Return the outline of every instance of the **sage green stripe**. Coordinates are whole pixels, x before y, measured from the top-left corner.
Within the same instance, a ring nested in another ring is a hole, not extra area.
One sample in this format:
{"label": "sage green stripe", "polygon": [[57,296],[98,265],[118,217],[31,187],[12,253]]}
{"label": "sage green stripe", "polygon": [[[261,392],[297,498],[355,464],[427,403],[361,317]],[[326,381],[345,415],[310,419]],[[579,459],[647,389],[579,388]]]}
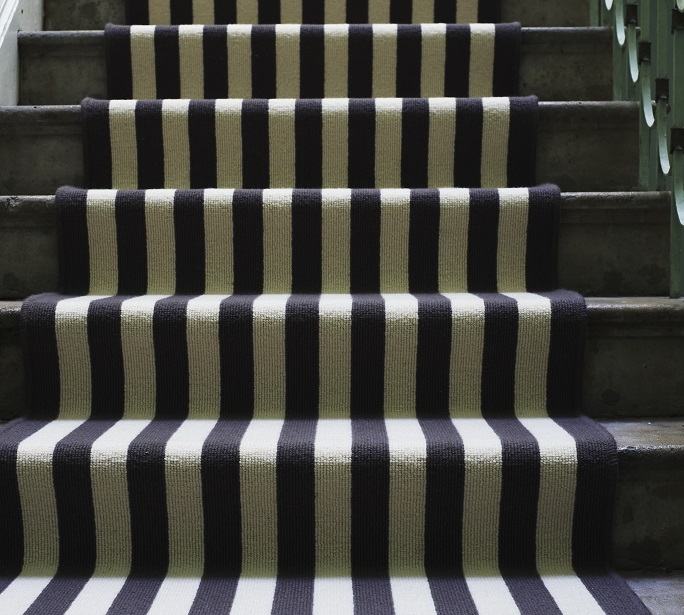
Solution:
{"label": "sage green stripe", "polygon": [[295,186],[295,99],[272,99],[268,101],[269,109],[269,133],[268,137],[269,153],[269,184],[271,188],[285,188]]}
{"label": "sage green stripe", "polygon": [[263,192],[263,239],[264,251],[263,274],[264,291],[270,293],[289,293],[292,288],[292,189],[278,189],[276,190],[267,190]]}
{"label": "sage green stripe", "polygon": [[156,82],[155,51],[154,37],[155,33],[155,26],[144,26],[133,25],[130,30],[131,65],[132,75],[132,95],[133,99],[152,100],[157,99]]}
{"label": "sage green stripe", "polygon": [[[452,98],[428,98],[429,110],[428,170],[428,186],[434,188],[452,186],[454,181],[454,146],[456,135],[456,99]],[[451,146],[445,147],[445,143]]]}
{"label": "sage green stripe", "polygon": [[344,98],[348,96],[348,38],[349,26],[345,24],[324,26],[324,61],[325,65],[324,82],[324,92],[326,98]]}
{"label": "sage green stripe", "polygon": [[215,122],[217,157],[217,178],[218,186],[228,188],[241,188],[243,179],[242,148],[242,100],[230,100],[225,99],[215,101]]}
{"label": "sage green stripe", "polygon": [[135,100],[127,100],[123,101],[113,100],[109,102],[109,124],[112,170],[112,186],[121,189],[134,189],[138,187],[138,169],[137,140],[135,122]]}
{"label": "sage green stripe", "polygon": [[351,203],[351,190],[345,189],[331,189],[322,191],[322,293],[348,293],[350,289],[350,261],[349,257],[350,243]]}
{"label": "sage green stripe", "polygon": [[470,205],[470,193],[468,189],[444,188],[439,190],[440,200],[438,269],[439,292],[467,292],[468,232]]}
{"label": "sage green stripe", "polygon": [[190,153],[188,120],[189,100],[173,100],[167,99],[162,101],[162,115],[164,170],[164,187],[177,189],[190,188]]}
{"label": "sage green stripe", "polygon": [[[252,93],[251,35],[252,31],[251,25],[230,25],[227,29],[228,84],[228,97],[233,98],[252,98]],[[217,100],[217,109],[220,104]]]}
{"label": "sage green stripe", "polygon": [[499,292],[522,291],[526,290],[526,274],[527,256],[526,252],[529,204],[529,192],[527,188],[499,189],[499,212],[497,254],[497,286]]}
{"label": "sage green stripe", "polygon": [[408,269],[410,215],[411,209],[411,192],[407,189],[383,189],[381,193],[381,222],[380,245],[380,287],[384,292],[393,293],[404,293],[409,291]]}
{"label": "sage green stripe", "polygon": [[[436,24],[424,23],[425,19],[413,23],[421,23],[422,44],[421,57],[421,97],[444,97],[445,79],[446,45],[446,24]],[[414,18],[418,8],[425,5],[418,3],[414,3]]]}
{"label": "sage green stripe", "polygon": [[117,229],[115,211],[116,191],[110,190],[90,190],[87,194],[86,216],[87,222],[89,274],[90,282],[88,292],[92,294],[105,295],[115,295],[118,290],[118,266]]}
{"label": "sage green stripe", "polygon": [[323,148],[322,161],[323,167],[322,172],[323,188],[342,188],[348,186],[348,107],[349,103],[348,99],[322,99],[322,134]]}
{"label": "sage green stripe", "polygon": [[351,383],[351,329],[352,299],[350,294],[324,294],[319,299],[319,418],[347,419],[350,415]]}
{"label": "sage green stripe", "polygon": [[510,102],[508,98],[483,98],[483,116],[481,170],[481,186],[496,188],[508,185],[508,145],[510,125]]}
{"label": "sage green stripe", "polygon": [[145,191],[145,209],[147,260],[147,294],[171,294],[175,293],[176,275],[176,262],[174,208],[175,190],[159,189]]}
{"label": "sage green stripe", "polygon": [[382,294],[385,301],[384,403],[384,417],[403,417],[407,418],[415,416],[416,383],[416,361],[418,337],[418,303],[416,298],[409,294]]}
{"label": "sage green stripe", "polygon": [[204,193],[204,218],[205,250],[205,289],[207,294],[230,294],[233,290],[234,275],[233,258],[233,212],[232,203],[234,190],[225,190],[207,189]]}
{"label": "sage green stripe", "polygon": [[391,188],[401,186],[402,122],[402,99],[390,98],[377,98],[375,102],[376,121],[375,148],[375,187],[380,188]]}
{"label": "sage green stripe", "polygon": [[179,25],[179,47],[181,98],[194,99],[204,99],[204,72],[201,68],[204,64],[203,35],[203,25]]}
{"label": "sage green stripe", "polygon": [[396,24],[377,23],[372,26],[373,34],[373,56],[372,60],[373,76],[373,97],[396,97],[397,59],[397,28]]}
{"label": "sage green stripe", "polygon": [[[284,15],[282,15],[284,25],[275,25],[276,39],[276,98],[298,98],[300,94],[300,30],[299,21],[286,21]],[[300,3],[299,17],[301,20],[301,5]]]}
{"label": "sage green stripe", "polygon": [[491,24],[481,24],[471,23],[470,28],[470,56],[469,79],[469,97],[484,97],[493,95],[493,78],[495,54],[495,26]]}

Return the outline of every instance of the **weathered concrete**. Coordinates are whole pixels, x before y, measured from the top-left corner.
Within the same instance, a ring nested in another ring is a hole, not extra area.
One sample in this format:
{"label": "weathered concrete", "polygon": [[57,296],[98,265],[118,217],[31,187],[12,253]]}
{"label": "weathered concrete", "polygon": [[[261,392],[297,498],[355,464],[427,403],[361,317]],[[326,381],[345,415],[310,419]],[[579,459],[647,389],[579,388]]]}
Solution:
{"label": "weathered concrete", "polygon": [[[536,94],[541,100],[608,100],[612,98],[611,43],[611,31],[603,28],[582,29],[578,28],[525,28],[522,33],[520,80],[520,95]],[[100,31],[61,32],[20,32],[19,43],[21,68],[20,105],[34,105],[77,104],[87,96],[105,98],[107,93],[105,66],[104,33]]]}
{"label": "weathered concrete", "polygon": [[[537,181],[556,183],[565,191],[601,191],[632,190],[637,181],[638,109],[637,103],[621,102],[568,103],[544,102],[540,104],[540,119],[537,155]],[[61,185],[83,185],[83,169],[80,108],[76,106],[48,106],[44,107],[0,107],[0,194],[51,194]]]}
{"label": "weathered concrete", "polygon": [[[563,197],[559,242],[559,286],[576,290],[587,296],[631,296],[664,295],[668,292],[669,198],[668,193],[565,193]],[[31,294],[57,290],[57,239],[53,197],[0,197],[0,299],[22,299]]]}
{"label": "weathered concrete", "polygon": [[[44,30],[77,30],[100,29],[107,23],[125,23],[124,0],[44,0],[45,8]],[[589,25],[590,0],[574,0],[570,2],[529,2],[529,0],[506,0],[502,7],[502,22],[520,21],[524,26],[534,27],[547,26],[568,27]]]}
{"label": "weathered concrete", "polygon": [[633,590],[642,600],[651,611],[653,615],[682,615],[684,611],[684,571],[679,571],[660,573],[636,572],[621,573]]}

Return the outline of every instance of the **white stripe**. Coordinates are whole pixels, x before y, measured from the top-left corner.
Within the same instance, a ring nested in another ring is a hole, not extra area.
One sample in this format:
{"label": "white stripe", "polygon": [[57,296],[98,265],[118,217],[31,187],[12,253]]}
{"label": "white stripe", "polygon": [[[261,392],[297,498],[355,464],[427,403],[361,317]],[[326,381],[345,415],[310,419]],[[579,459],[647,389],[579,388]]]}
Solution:
{"label": "white stripe", "polygon": [[52,580],[52,575],[48,576],[20,576],[13,580],[10,584],[0,595],[0,612],[10,615],[20,615],[25,612],[40,595],[45,588]]}
{"label": "white stripe", "polygon": [[86,584],[67,610],[65,615],[107,615],[111,606],[125,584],[127,577],[117,577],[104,576],[100,577],[92,577]]}
{"label": "white stripe", "polygon": [[564,615],[605,615],[605,611],[600,607],[593,596],[571,569],[564,572],[558,571],[551,574],[542,574],[541,578],[545,586]]}
{"label": "white stripe", "polygon": [[162,583],[148,612],[147,615],[184,615],[190,612],[195,598],[201,582],[201,576],[195,577],[166,577]]}
{"label": "white stripe", "polygon": [[436,615],[437,612],[435,608],[429,583],[426,577],[422,575],[416,576],[407,576],[403,577],[395,576],[390,576],[390,581],[395,615]]}
{"label": "white stripe", "polygon": [[316,576],[314,583],[314,593],[312,615],[348,615],[354,612],[354,604],[353,587],[351,577],[347,576],[341,577],[324,577]]}
{"label": "white stripe", "polygon": [[256,577],[242,576],[239,580],[230,612],[233,615],[271,615],[273,600],[275,592],[277,580],[275,576],[269,577]]}
{"label": "white stripe", "polygon": [[87,224],[89,272],[90,282],[88,290],[88,294],[107,295],[115,295],[118,290],[118,268],[117,229],[115,211],[116,190],[89,190],[87,194],[86,213]]}

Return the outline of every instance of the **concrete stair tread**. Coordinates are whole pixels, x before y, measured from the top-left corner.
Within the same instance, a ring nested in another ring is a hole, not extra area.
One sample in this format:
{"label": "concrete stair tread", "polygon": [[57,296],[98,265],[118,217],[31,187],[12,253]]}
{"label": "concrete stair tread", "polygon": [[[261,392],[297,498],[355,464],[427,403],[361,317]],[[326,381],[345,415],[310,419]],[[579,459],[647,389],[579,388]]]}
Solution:
{"label": "concrete stair tread", "polygon": [[[535,94],[542,100],[609,100],[612,96],[612,74],[610,69],[612,32],[606,28],[523,28],[522,35],[520,78],[521,95]],[[49,32],[20,32],[18,38],[21,65],[20,104],[75,104],[87,96],[106,97],[104,31],[55,31]]]}
{"label": "concrete stair tread", "polygon": [[653,615],[681,615],[684,610],[684,571],[654,573],[642,572],[622,572],[621,574],[633,590],[649,608]]}

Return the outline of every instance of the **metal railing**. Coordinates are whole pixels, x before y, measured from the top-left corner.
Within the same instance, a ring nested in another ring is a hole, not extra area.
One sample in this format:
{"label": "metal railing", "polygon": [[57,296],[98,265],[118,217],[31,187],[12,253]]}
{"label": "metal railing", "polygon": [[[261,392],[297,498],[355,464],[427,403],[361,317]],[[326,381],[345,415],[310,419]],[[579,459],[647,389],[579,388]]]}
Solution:
{"label": "metal railing", "polygon": [[614,29],[613,48],[613,97],[618,100],[635,100],[640,102],[640,141],[639,184],[642,189],[671,191],[672,198],[671,214],[670,293],[672,297],[684,297],[684,0],[594,0],[592,11],[592,25],[610,26]]}

